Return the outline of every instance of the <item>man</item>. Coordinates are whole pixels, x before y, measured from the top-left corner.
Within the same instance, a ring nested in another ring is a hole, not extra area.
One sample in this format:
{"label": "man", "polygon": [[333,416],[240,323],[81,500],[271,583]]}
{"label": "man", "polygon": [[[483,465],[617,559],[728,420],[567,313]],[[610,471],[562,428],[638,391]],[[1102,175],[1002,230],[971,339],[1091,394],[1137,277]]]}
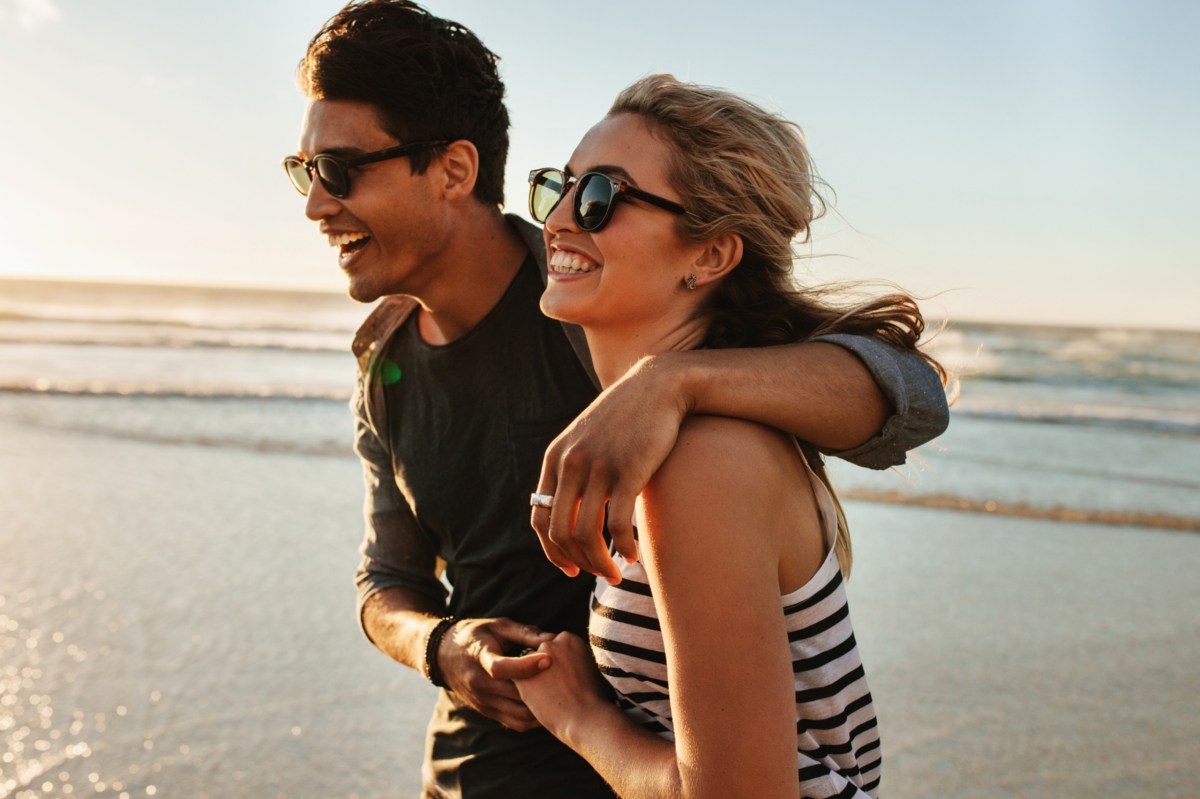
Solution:
{"label": "man", "polygon": [[[336,248],[353,297],[364,302],[385,298],[355,338],[361,369],[356,399],[356,445],[366,476],[366,532],[358,576],[360,624],[377,649],[443,686],[429,728],[424,776],[426,796],[612,796],[585,763],[535,724],[510,680],[531,674],[538,659],[509,656],[543,641],[544,631],[585,631],[591,580],[569,578],[580,569],[607,575],[611,566],[597,535],[610,500],[612,534],[622,548],[632,543],[626,509],[671,448],[679,422],[689,411],[741,416],[780,427],[829,450],[855,449],[859,461],[882,468],[904,460],[904,451],[940,433],[947,416],[938,376],[918,358],[899,355],[877,341],[854,338],[753,351],[681,353],[646,361],[599,399],[580,332],[546,319],[537,310],[546,270],[539,230],[500,211],[509,126],[495,56],[469,31],[404,0],[370,0],[346,6],[312,39],[298,77],[309,100],[297,155],[284,160],[290,177],[307,199],[306,212]],[[554,493],[555,519],[540,511],[534,515],[552,566],[526,522],[530,490]],[[438,579],[442,563],[452,592]],[[885,399],[871,375],[883,377]]]}

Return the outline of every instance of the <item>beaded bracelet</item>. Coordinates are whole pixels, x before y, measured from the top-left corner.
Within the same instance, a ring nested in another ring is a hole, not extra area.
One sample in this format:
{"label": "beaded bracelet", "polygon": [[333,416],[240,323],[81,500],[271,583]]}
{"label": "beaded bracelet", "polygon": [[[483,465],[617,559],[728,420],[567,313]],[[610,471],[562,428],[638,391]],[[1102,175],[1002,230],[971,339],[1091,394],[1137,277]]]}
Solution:
{"label": "beaded bracelet", "polygon": [[440,688],[445,687],[445,682],[437,661],[437,652],[442,640],[450,629],[460,620],[456,617],[448,616],[440,619],[431,631],[426,641],[424,663],[424,676],[434,685]]}

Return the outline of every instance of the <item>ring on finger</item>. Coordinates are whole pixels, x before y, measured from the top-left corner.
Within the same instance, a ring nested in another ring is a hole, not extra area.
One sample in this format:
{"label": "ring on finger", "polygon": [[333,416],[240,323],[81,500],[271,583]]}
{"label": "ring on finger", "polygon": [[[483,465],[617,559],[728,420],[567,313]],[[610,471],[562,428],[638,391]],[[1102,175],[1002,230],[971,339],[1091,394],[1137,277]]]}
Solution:
{"label": "ring on finger", "polygon": [[550,509],[553,504],[553,494],[534,493],[530,495],[530,506]]}

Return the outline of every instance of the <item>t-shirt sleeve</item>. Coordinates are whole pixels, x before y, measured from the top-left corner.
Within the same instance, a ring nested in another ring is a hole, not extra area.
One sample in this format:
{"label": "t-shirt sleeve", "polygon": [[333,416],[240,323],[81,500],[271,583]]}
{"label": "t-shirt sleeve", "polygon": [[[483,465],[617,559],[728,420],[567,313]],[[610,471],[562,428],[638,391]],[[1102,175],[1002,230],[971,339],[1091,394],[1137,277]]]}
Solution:
{"label": "t-shirt sleeve", "polygon": [[351,404],[355,420],[355,450],[362,464],[365,487],[364,498],[365,533],[360,552],[362,559],[356,572],[358,618],[361,628],[363,607],[370,596],[385,588],[401,587],[427,595],[437,603],[444,604],[447,596],[446,588],[436,577],[436,551],[433,543],[414,516],[407,500],[397,485],[389,452],[372,422],[368,412],[362,375]]}
{"label": "t-shirt sleeve", "polygon": [[812,339],[838,345],[853,352],[865,365],[894,410],[877,435],[863,444],[850,450],[826,453],[863,467],[875,469],[885,469],[905,463],[907,452],[941,435],[948,426],[949,414],[946,394],[937,371],[916,353],[896,347],[871,336],[846,334],[832,334]]}

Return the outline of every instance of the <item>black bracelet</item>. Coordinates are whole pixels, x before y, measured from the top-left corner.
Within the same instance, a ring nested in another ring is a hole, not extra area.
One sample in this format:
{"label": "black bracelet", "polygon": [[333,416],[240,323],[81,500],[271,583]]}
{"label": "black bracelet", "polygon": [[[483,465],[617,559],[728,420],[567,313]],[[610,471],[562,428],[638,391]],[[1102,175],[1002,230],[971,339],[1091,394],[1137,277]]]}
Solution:
{"label": "black bracelet", "polygon": [[450,629],[460,620],[456,617],[448,616],[438,621],[430,633],[426,641],[424,663],[424,676],[434,685],[440,688],[445,687],[445,682],[437,661],[437,652],[442,640]]}

